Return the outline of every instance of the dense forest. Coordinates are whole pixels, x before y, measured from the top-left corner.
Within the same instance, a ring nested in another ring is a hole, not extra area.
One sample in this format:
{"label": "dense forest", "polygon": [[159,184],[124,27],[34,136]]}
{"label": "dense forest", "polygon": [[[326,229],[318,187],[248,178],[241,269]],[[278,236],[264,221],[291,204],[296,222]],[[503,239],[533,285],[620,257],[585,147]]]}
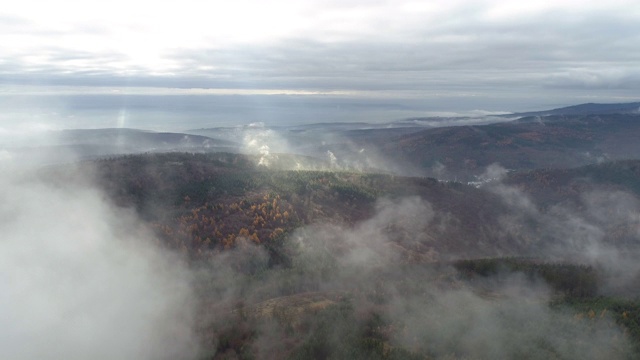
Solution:
{"label": "dense forest", "polygon": [[43,169],[39,174],[62,188],[96,182],[112,202],[136,212],[164,248],[181,255],[194,273],[193,285],[196,295],[200,359],[346,359],[603,358],[635,358],[640,352],[640,306],[633,255],[637,252],[636,238],[640,220],[626,215],[639,211],[637,161],[626,161],[566,170],[541,170],[517,173],[498,172],[502,175],[479,186],[433,179],[348,171],[272,169],[259,165],[256,157],[225,153],[167,153],[120,156]]}

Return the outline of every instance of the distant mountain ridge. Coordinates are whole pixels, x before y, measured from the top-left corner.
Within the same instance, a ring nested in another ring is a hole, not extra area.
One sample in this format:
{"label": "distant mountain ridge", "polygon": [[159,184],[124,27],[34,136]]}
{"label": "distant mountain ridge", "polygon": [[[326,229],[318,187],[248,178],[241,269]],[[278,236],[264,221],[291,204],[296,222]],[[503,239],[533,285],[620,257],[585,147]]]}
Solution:
{"label": "distant mountain ridge", "polygon": [[214,139],[204,136],[191,134],[151,131],[127,128],[104,128],[102,129],[73,129],[52,131],[37,135],[28,140],[8,145],[0,144],[0,150],[3,149],[12,158],[22,163],[45,164],[70,162],[117,155],[151,152],[171,152],[176,151],[199,152],[232,151],[239,147],[236,143],[223,139]]}
{"label": "distant mountain ridge", "polygon": [[640,113],[640,102],[632,102],[628,103],[588,103],[553,109],[541,111],[514,113],[512,114],[498,115],[502,117],[515,117],[538,116],[561,115],[585,115],[608,114],[636,114]]}
{"label": "distant mountain ridge", "polygon": [[580,166],[610,160],[635,159],[640,158],[640,114],[611,114],[603,115],[591,114],[589,115],[551,115],[535,117],[531,116],[512,121],[478,126],[460,126],[429,129],[386,140],[379,145],[386,156],[398,162],[403,161],[417,168],[427,171],[426,175],[443,177],[439,174],[429,173],[429,169],[439,169],[448,173],[445,178],[469,179],[482,173],[488,165],[497,162],[509,169],[518,170],[530,170],[538,168],[559,168]]}
{"label": "distant mountain ridge", "polygon": [[232,142],[219,139],[214,140],[205,136],[168,132],[158,132],[124,128],[106,128],[104,129],[82,129],[62,130],[54,134],[58,142],[65,145],[78,144],[103,145],[103,146],[124,145],[131,147],[144,148],[145,150],[154,149],[185,148],[194,148],[210,146],[234,146]]}
{"label": "distant mountain ridge", "polygon": [[286,126],[267,126],[261,123],[220,128],[206,128],[173,133],[126,129],[82,129],[53,131],[19,145],[9,143],[4,145],[7,152],[24,160],[87,159],[131,153],[184,151],[189,152],[223,152],[303,155],[325,161],[331,160],[334,167],[342,169],[377,169],[381,171],[405,175],[428,176],[451,180],[472,181],[489,165],[496,162],[511,170],[530,170],[538,168],[558,168],[585,165],[602,161],[640,158],[640,101],[631,103],[601,104],[590,103],[543,111],[516,113],[501,116],[409,119],[405,122],[369,123],[364,122],[303,124]]}

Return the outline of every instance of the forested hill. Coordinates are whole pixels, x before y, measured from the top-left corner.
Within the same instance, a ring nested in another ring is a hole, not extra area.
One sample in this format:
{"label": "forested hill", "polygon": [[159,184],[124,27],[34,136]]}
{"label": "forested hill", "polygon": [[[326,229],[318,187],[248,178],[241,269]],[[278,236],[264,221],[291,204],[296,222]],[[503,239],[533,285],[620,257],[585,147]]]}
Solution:
{"label": "forested hill", "polygon": [[[127,156],[84,163],[71,172],[67,166],[54,177],[61,176],[66,183],[73,172],[89,169],[110,197],[119,205],[133,207],[154,226],[171,247],[180,248],[193,255],[234,247],[236,239],[243,237],[267,245],[302,226],[319,223],[328,223],[349,227],[375,216],[377,202],[381,199],[400,199],[412,197],[429,204],[425,214],[411,214],[425,220],[417,234],[399,232],[393,236],[396,245],[403,247],[407,256],[435,260],[441,255],[448,257],[454,254],[510,254],[520,250],[511,237],[491,238],[490,234],[497,233],[499,215],[508,211],[495,194],[457,183],[448,183],[429,178],[412,178],[381,174],[300,170],[272,170],[255,164],[258,159],[236,154],[202,154],[168,153]],[[485,246],[491,240],[492,246]]]}
{"label": "forested hill", "polygon": [[540,116],[557,115],[590,115],[599,114],[597,115],[606,114],[636,114],[640,113],[640,102],[632,102],[630,103],[588,103],[542,111],[530,112],[526,112],[503,115],[501,116],[510,117]]}
{"label": "forested hill", "polygon": [[[53,168],[54,178],[62,178],[64,183],[70,183],[74,173],[91,170],[93,176],[114,202],[122,206],[135,208],[156,230],[169,246],[196,256],[234,247],[237,239],[245,238],[270,247],[300,227],[320,223],[351,227],[375,217],[381,200],[399,201],[406,198],[414,198],[427,205],[420,208],[425,214],[406,214],[423,219],[422,224],[411,234],[401,231],[392,234],[390,242],[404,250],[407,257],[434,260],[471,256],[533,255],[554,238],[545,233],[547,217],[529,213],[527,209],[513,208],[514,196],[539,204],[541,211],[554,205],[567,204],[571,193],[576,199],[594,191],[617,190],[634,194],[640,184],[633,170],[636,162],[616,163],[572,170],[550,170],[510,175],[503,183],[490,183],[481,188],[454,182],[444,182],[429,178],[417,178],[389,175],[320,170],[273,170],[257,164],[259,158],[235,154],[165,153],[127,156],[82,163],[79,167],[71,166]],[[505,228],[505,219],[514,217],[520,225]],[[523,190],[521,194],[508,192],[513,188]],[[582,183],[593,184],[589,187],[575,187]],[[572,207],[572,211],[582,211],[577,207]]]}
{"label": "forested hill", "polygon": [[[76,190],[79,185],[98,184],[108,200],[122,207],[134,209],[163,246],[180,255],[194,273],[193,285],[196,296],[197,333],[202,344],[199,359],[258,358],[315,359],[319,357],[368,359],[481,358],[522,358],[524,349],[535,358],[584,358],[584,352],[610,355],[617,359],[631,359],[640,352],[640,304],[634,299],[638,294],[637,262],[640,203],[636,190],[639,182],[636,162],[615,163],[558,172],[551,170],[508,175],[505,179],[485,182],[481,187],[426,178],[329,170],[315,163],[319,170],[283,170],[285,163],[300,163],[305,158],[282,156],[279,170],[259,165],[260,157],[231,154],[162,153],[124,156],[45,168],[38,175],[57,186]],[[466,345],[472,333],[484,334],[481,343],[509,343],[498,350]],[[567,191],[576,191],[574,204],[561,195]],[[495,335],[483,331],[492,324],[501,330]],[[516,330],[525,326],[526,336]],[[443,335],[442,329],[456,330]],[[587,183],[589,187],[572,186]]]}
{"label": "forested hill", "polygon": [[627,193],[631,195],[630,200],[634,196],[640,196],[640,160],[621,160],[623,161],[608,162],[583,166],[575,168],[555,169],[541,169],[529,171],[512,173],[504,180],[505,184],[516,186],[531,197],[535,201],[542,206],[554,205],[560,203],[578,202],[586,194],[596,192]]}
{"label": "forested hill", "polygon": [[514,170],[529,170],[541,168],[565,168],[605,161],[640,158],[640,114],[615,114],[613,115],[557,115],[529,117],[510,122],[486,125],[450,127],[430,129],[390,139],[381,145],[384,153],[390,158],[410,165],[415,168],[430,169],[443,177],[471,180],[483,172],[486,167],[495,162],[499,162],[504,167]]}

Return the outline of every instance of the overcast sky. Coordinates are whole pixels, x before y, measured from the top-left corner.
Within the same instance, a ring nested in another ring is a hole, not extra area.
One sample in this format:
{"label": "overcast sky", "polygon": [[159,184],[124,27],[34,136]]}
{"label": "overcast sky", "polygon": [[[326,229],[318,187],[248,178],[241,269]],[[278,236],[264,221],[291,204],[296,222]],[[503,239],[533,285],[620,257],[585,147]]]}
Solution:
{"label": "overcast sky", "polygon": [[[536,1],[450,0],[439,1],[313,0],[153,1],[123,0],[98,1],[88,0],[22,0],[5,4],[0,12],[0,90],[5,93],[19,93],[43,85],[65,86],[63,91],[85,93],[138,88],[175,89],[213,89],[226,93],[282,93],[312,96],[316,93],[381,98],[432,98],[442,96],[463,99],[478,97],[504,101],[503,110],[529,110],[539,107],[587,102],[614,102],[637,101],[640,83],[640,3],[636,0],[577,1],[571,0]],[[522,102],[529,97],[532,105],[527,108]],[[495,103],[483,110],[499,110]],[[55,93],[63,88],[54,87],[47,90]],[[512,97],[521,99],[510,103]]]}

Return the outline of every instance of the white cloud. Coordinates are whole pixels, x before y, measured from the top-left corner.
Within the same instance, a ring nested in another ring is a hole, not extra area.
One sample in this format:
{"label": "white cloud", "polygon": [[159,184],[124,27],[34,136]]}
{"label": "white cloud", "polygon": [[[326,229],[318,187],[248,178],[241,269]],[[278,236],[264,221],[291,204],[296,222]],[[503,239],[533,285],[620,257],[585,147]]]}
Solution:
{"label": "white cloud", "polygon": [[0,284],[0,324],[0,358],[22,360],[41,358],[54,359],[190,359],[198,349],[192,327],[192,312],[188,272],[178,261],[154,246],[148,233],[136,222],[134,214],[115,209],[106,202],[101,194],[89,188],[63,189],[20,176],[10,177],[17,169],[4,168],[0,180]]}

